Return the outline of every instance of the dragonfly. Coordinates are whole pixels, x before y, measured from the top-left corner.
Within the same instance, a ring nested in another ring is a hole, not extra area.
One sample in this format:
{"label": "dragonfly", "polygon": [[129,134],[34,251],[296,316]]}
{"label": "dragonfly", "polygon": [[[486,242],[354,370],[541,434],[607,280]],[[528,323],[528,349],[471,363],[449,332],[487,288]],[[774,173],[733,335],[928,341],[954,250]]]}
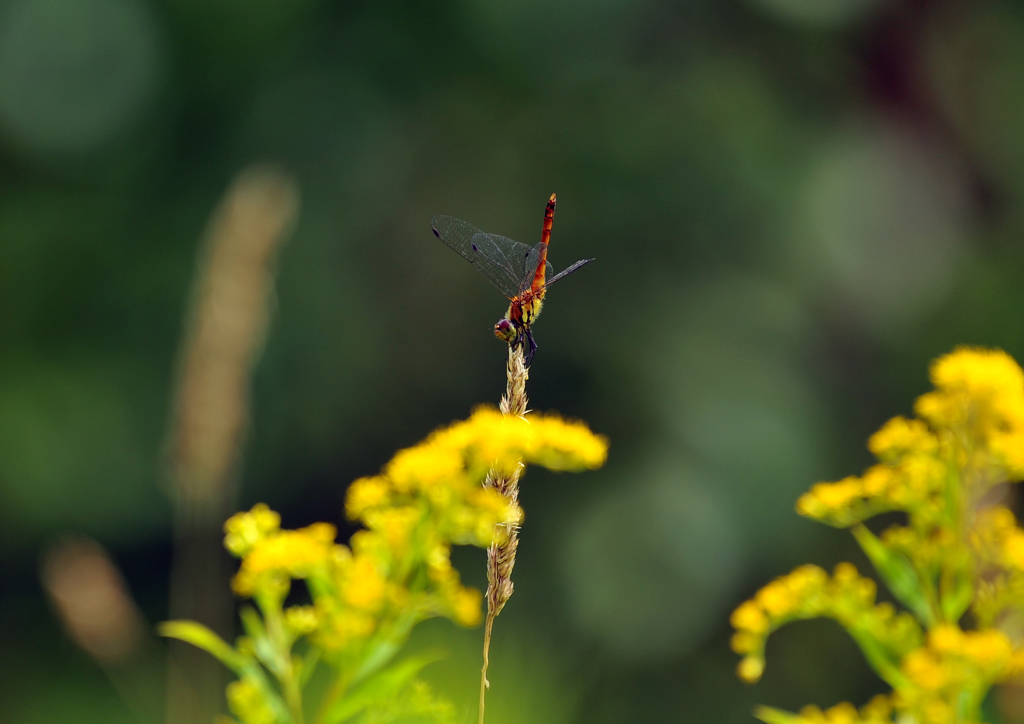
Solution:
{"label": "dragonfly", "polygon": [[433,233],[450,248],[474,265],[510,302],[504,317],[494,325],[494,334],[514,348],[525,345],[527,366],[531,363],[537,347],[530,327],[540,313],[548,287],[595,259],[579,260],[557,274],[552,275],[553,268],[547,258],[557,194],[552,194],[546,206],[541,241],[532,247],[505,237],[483,232],[466,222],[450,216],[436,215],[431,222]]}

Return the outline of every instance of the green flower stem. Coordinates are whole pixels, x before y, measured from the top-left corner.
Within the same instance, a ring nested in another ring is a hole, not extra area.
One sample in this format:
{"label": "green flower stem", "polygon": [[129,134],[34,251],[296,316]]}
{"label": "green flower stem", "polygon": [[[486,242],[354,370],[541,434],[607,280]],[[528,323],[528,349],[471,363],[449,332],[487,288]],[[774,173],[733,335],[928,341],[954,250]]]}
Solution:
{"label": "green flower stem", "polygon": [[332,683],[322,700],[316,716],[314,720],[314,724],[324,724],[327,716],[336,703],[341,700],[347,688],[348,682],[347,676],[340,672]]}

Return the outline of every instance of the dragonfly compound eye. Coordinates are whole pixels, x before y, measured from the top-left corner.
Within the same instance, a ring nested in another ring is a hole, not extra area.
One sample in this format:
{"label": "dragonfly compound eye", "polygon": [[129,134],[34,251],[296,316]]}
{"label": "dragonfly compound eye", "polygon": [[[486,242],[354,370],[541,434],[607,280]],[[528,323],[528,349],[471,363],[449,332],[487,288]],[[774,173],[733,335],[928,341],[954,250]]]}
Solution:
{"label": "dragonfly compound eye", "polygon": [[516,327],[511,320],[504,318],[494,325],[494,332],[495,336],[508,343],[514,342],[518,335]]}

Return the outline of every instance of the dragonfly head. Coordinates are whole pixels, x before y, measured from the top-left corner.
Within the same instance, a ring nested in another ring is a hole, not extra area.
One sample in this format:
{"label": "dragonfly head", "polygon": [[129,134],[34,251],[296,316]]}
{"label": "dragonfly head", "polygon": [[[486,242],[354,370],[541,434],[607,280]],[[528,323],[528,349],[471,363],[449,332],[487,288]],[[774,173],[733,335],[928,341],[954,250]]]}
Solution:
{"label": "dragonfly head", "polygon": [[519,335],[517,325],[508,318],[503,318],[494,325],[494,333],[496,337],[510,344],[516,341]]}

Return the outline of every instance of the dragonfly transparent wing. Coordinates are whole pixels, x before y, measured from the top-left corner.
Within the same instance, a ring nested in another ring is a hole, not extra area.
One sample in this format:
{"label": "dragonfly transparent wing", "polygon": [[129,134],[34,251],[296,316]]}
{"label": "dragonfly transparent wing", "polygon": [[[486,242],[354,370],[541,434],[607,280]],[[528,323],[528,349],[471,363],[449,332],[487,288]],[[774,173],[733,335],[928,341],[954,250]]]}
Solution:
{"label": "dragonfly transparent wing", "polygon": [[[562,271],[552,277],[547,278],[546,282],[542,288],[545,291],[553,284],[568,275],[594,260],[593,258],[577,261]],[[551,269],[550,263],[548,264],[549,272]]]}
{"label": "dragonfly transparent wing", "polygon": [[433,218],[431,224],[434,234],[443,242],[470,262],[498,289],[507,297],[511,298],[520,294],[524,287],[529,288],[537,265],[539,250],[507,238],[482,232],[466,222],[450,216],[438,215]]}
{"label": "dragonfly transparent wing", "polygon": [[[517,295],[521,295],[531,288],[540,259],[544,251],[545,244],[540,242],[530,249],[524,260],[524,266],[523,275]],[[545,261],[545,279],[549,278],[553,272],[553,268],[550,262]]]}

